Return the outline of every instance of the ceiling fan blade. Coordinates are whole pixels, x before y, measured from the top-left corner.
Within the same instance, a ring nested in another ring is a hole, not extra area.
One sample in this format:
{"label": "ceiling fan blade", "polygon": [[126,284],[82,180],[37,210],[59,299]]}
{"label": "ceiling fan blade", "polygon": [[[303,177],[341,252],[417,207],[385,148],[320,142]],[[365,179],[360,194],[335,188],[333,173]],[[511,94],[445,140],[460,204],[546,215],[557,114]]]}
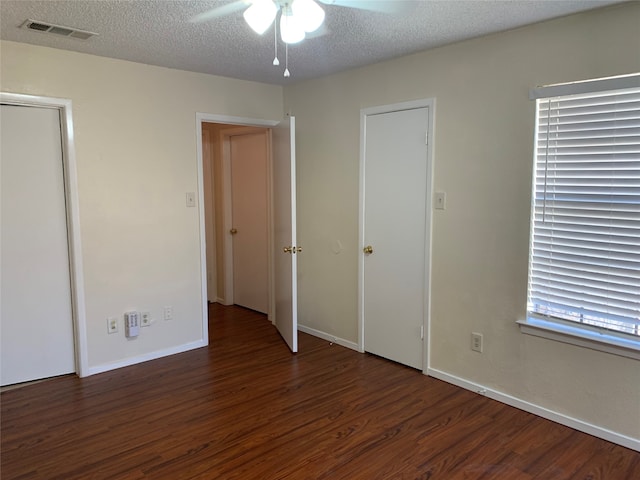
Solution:
{"label": "ceiling fan blade", "polygon": [[208,10],[193,17],[189,20],[192,23],[200,23],[229,15],[242,10],[249,6],[250,2],[246,0],[236,0],[232,2],[209,10]]}
{"label": "ceiling fan blade", "polygon": [[319,28],[312,32],[306,34],[305,38],[307,39],[311,39],[321,37],[330,33],[330,31],[327,26],[324,22]]}
{"label": "ceiling fan blade", "polygon": [[331,6],[333,5],[343,7],[385,13],[399,13],[410,9],[412,3],[396,0],[318,0],[320,3]]}

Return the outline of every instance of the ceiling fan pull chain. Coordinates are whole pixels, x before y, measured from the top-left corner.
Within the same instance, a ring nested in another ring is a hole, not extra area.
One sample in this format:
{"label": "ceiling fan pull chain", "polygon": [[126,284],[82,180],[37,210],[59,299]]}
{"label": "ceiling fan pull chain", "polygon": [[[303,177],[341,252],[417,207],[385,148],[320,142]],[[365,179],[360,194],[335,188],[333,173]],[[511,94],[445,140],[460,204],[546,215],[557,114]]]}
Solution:
{"label": "ceiling fan pull chain", "polygon": [[288,45],[289,44],[285,43],[285,64],[284,77],[288,78],[289,76],[290,78],[290,73],[288,67]]}
{"label": "ceiling fan pull chain", "polygon": [[280,64],[277,53],[278,49],[277,48],[277,31],[278,21],[277,16],[274,22],[274,49],[275,53],[273,63],[274,66],[278,66]]}

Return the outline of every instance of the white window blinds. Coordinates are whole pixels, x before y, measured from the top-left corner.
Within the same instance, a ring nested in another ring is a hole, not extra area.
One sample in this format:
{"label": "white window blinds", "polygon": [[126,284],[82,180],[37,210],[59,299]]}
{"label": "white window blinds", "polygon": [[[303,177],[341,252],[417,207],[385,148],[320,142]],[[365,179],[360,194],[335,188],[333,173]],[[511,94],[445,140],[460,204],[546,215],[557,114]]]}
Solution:
{"label": "white window blinds", "polygon": [[[572,91],[571,85],[551,88],[546,92],[557,96],[537,99],[535,163],[528,297],[528,315],[593,326],[640,337],[640,77],[630,77],[632,87],[613,90],[602,90],[603,82],[594,82],[591,93],[588,82],[578,83],[577,94],[564,94]],[[534,92],[535,97],[544,96],[545,88]]]}

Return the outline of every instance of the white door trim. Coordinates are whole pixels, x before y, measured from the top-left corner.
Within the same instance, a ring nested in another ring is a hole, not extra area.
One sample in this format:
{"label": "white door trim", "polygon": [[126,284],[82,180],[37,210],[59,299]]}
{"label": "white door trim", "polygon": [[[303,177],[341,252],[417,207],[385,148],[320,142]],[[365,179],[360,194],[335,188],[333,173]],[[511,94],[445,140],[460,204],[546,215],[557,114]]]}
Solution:
{"label": "white door trim", "polygon": [[[278,124],[279,120],[267,120],[196,112],[196,133],[198,200],[201,207],[199,213],[199,219],[201,262],[201,274],[203,307],[203,325],[204,339],[208,338],[208,320],[207,287],[206,242],[205,220],[204,209],[204,195],[202,133],[202,123],[214,123],[244,126],[271,128]],[[270,268],[269,281],[269,308],[268,319],[273,322],[273,277],[272,268]],[[269,248],[269,266],[273,265],[273,249]],[[269,211],[269,226],[273,224],[271,216],[272,207],[270,198]],[[269,232],[269,244],[273,245],[272,232]],[[269,157],[269,178],[271,183],[271,161]],[[225,278],[225,291],[228,282]],[[273,196],[269,190],[269,197]],[[271,146],[269,141],[269,151]]]}
{"label": "white door trim", "polygon": [[430,311],[431,289],[431,258],[433,170],[435,99],[431,98],[365,108],[360,110],[360,150],[359,173],[359,222],[358,245],[358,350],[364,353],[364,255],[362,249],[365,241],[364,216],[365,185],[364,181],[365,165],[366,128],[367,116],[420,108],[428,108],[428,130],[426,139],[427,145],[427,186],[426,205],[425,268],[425,316],[423,320],[424,340],[422,373],[426,374],[430,364]]}
{"label": "white door trim", "polygon": [[4,104],[57,109],[60,113],[60,120],[62,135],[62,154],[64,169],[64,180],[69,251],[71,286],[71,300],[73,323],[76,372],[81,378],[90,374],[89,370],[86,325],[86,313],[84,289],[83,264],[80,231],[79,201],[77,179],[77,170],[74,141],[74,135],[72,113],[72,101],[68,99],[0,92],[0,103]]}

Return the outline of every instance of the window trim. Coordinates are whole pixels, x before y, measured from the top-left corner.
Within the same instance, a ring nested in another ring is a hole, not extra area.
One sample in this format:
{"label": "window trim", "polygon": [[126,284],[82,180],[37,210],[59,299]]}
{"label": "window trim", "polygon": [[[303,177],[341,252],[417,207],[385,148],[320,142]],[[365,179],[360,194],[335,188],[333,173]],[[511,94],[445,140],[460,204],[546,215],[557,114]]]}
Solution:
{"label": "window trim", "polygon": [[628,88],[640,88],[640,74],[636,73],[627,75],[591,80],[543,86],[530,89],[529,94],[529,99],[532,100],[579,94],[592,93],[603,91],[627,89]]}
{"label": "window trim", "polygon": [[[591,325],[579,324],[554,318],[552,319],[528,313],[525,319],[516,321],[522,333],[621,356],[633,359],[640,360],[640,338]],[[529,99],[534,100],[553,97],[630,88],[640,88],[640,74],[636,73],[627,75],[591,80],[544,86],[530,89]],[[533,246],[529,245],[529,254]]]}
{"label": "window trim", "polygon": [[629,338],[623,334],[619,335],[611,331],[585,325],[575,325],[558,320],[549,320],[528,315],[526,319],[516,321],[522,333],[574,345],[629,358],[640,360],[640,340]]}

